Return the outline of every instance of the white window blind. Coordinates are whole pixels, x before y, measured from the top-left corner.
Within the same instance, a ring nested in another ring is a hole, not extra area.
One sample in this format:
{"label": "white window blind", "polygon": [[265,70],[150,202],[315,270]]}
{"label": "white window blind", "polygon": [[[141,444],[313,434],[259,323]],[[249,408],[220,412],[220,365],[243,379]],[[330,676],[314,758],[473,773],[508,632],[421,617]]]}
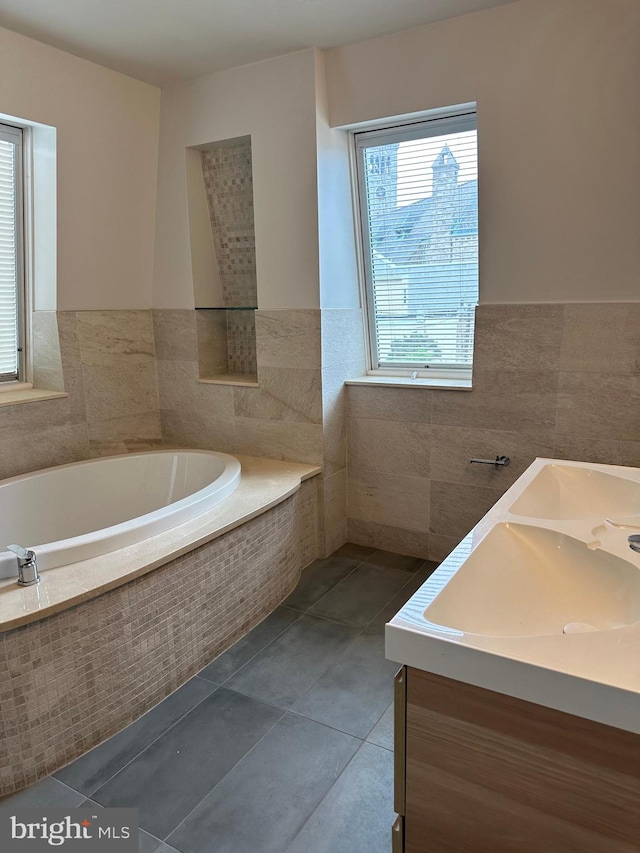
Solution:
{"label": "white window blind", "polygon": [[461,115],[441,117],[423,122],[355,134],[359,196],[373,371],[388,369],[398,371],[469,370],[472,364],[475,307],[478,301],[477,139],[475,113],[467,112]]}
{"label": "white window blind", "polygon": [[0,381],[18,380],[20,369],[20,315],[22,268],[21,252],[22,238],[21,193],[22,171],[22,130],[0,124]]}

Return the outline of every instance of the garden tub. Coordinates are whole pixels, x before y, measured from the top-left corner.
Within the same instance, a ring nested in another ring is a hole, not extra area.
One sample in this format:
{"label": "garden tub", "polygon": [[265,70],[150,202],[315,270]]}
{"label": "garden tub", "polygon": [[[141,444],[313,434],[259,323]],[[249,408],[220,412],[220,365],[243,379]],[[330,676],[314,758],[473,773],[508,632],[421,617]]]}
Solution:
{"label": "garden tub", "polygon": [[18,575],[15,555],[5,550],[8,545],[15,543],[35,551],[40,572],[115,551],[139,542],[194,518],[223,501],[235,491],[240,481],[240,462],[234,457],[220,452],[193,450],[162,450],[96,459],[64,465],[11,478],[0,482],[0,579]]}

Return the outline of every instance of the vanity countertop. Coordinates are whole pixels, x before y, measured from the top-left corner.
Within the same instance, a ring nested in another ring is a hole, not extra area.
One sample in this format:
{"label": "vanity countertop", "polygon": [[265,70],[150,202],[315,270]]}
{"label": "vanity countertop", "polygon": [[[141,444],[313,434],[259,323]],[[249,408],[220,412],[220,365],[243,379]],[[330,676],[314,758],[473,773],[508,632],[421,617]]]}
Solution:
{"label": "vanity countertop", "polygon": [[538,458],[520,477],[386,626],[386,654],[390,660],[640,734],[640,555],[629,548],[628,536],[640,533],[640,469]]}

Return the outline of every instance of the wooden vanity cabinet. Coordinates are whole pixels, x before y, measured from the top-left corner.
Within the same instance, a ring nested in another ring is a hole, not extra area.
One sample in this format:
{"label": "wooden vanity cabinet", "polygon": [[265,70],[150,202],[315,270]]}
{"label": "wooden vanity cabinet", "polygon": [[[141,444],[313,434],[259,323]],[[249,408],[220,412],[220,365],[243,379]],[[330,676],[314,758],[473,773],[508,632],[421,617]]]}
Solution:
{"label": "wooden vanity cabinet", "polygon": [[404,666],[395,678],[395,808],[399,815],[392,832],[393,853],[583,853],[631,853],[640,851],[640,736],[535,704]]}

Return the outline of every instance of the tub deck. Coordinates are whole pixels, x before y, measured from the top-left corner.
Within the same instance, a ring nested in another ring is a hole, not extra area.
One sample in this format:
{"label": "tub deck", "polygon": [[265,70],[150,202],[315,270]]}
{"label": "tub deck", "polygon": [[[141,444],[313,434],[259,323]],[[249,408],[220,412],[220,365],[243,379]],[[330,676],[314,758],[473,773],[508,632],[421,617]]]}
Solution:
{"label": "tub deck", "polygon": [[16,578],[0,578],[0,633],[28,624],[100,595],[149,572],[221,536],[285,500],[299,488],[301,482],[318,474],[321,469],[314,465],[237,455],[242,467],[241,481],[236,491],[223,502],[193,519],[138,543],[103,555],[43,572],[41,583],[32,587],[17,587]]}

